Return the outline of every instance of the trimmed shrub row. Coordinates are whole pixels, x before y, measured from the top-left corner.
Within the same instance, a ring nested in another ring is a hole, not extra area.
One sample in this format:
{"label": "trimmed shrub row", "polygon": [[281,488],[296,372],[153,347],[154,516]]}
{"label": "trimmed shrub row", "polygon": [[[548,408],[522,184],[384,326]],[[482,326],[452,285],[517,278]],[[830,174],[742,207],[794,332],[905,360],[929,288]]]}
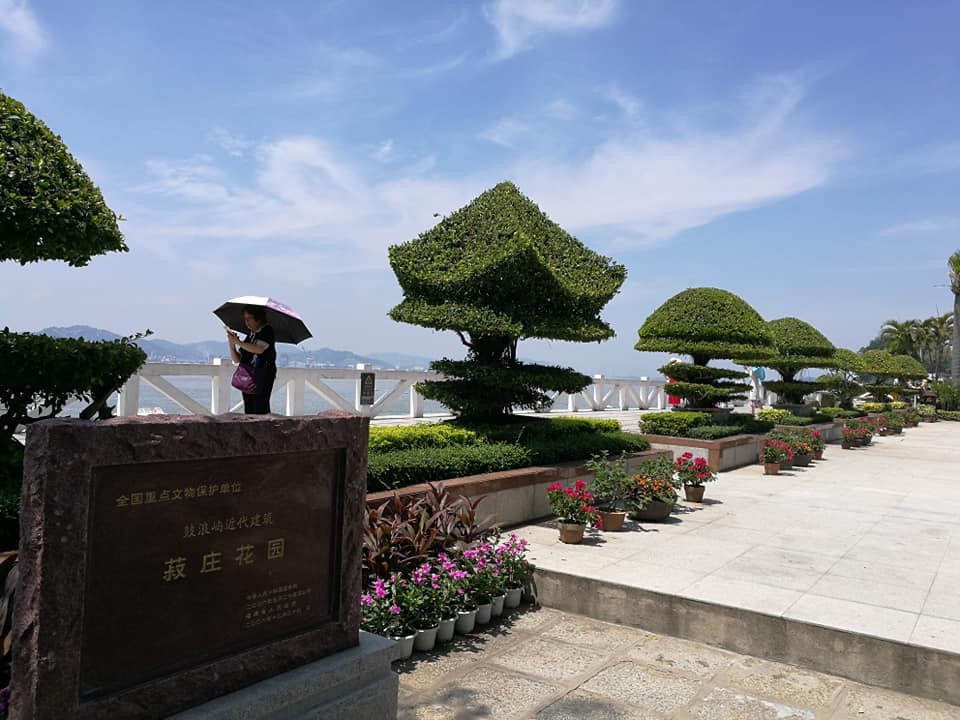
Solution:
{"label": "trimmed shrub row", "polygon": [[960,411],[941,410],[937,410],[937,416],[939,419],[951,421],[960,421]]}
{"label": "trimmed shrub row", "polygon": [[594,420],[582,418],[517,418],[516,422],[495,425],[467,424],[459,422],[371,429],[367,481],[368,493],[471,475],[588,458],[603,451],[613,454],[646,450],[651,446],[643,436],[621,432],[617,420]]}
{"label": "trimmed shrub row", "polygon": [[661,412],[659,413],[648,413],[641,416],[640,421],[640,427],[642,432],[649,434],[684,437],[692,428],[710,426],[713,417],[708,413],[696,412]]}

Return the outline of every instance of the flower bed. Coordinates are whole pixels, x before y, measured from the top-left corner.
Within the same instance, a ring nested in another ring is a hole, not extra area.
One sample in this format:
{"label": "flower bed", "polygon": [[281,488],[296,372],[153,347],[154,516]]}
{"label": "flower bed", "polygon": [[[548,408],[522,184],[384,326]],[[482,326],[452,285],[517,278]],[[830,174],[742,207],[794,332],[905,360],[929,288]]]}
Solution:
{"label": "flower bed", "polygon": [[718,471],[726,471],[756,463],[759,450],[763,437],[759,435],[747,434],[741,434],[715,440],[707,440],[669,436],[653,435],[646,436],[651,445],[651,450],[671,451],[674,460],[678,459],[685,453],[690,453],[695,456],[705,456],[709,465]]}
{"label": "flower bed", "polygon": [[[557,482],[571,481],[576,478],[593,478],[584,462],[569,462],[467,476],[439,482],[452,496],[464,497],[476,500],[483,498],[479,511],[487,526],[496,524],[507,526],[545,517],[551,514],[546,490],[547,486]],[[394,492],[401,498],[420,497],[428,492],[429,486],[425,483],[400,488],[395,491],[368,493],[367,498],[368,507],[378,505],[394,496]],[[627,470],[632,473],[644,460],[664,455],[663,451],[650,450],[627,454]]]}

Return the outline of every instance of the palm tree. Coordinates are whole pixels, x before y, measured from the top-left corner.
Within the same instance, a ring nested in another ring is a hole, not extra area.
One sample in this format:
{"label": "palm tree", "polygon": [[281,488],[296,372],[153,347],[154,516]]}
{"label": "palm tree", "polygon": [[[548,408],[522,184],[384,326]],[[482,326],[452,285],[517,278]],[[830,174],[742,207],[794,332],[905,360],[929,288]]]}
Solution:
{"label": "palm tree", "polygon": [[952,254],[948,260],[948,265],[951,290],[954,295],[953,325],[951,358],[952,378],[954,383],[960,383],[960,249]]}
{"label": "palm tree", "polygon": [[921,333],[919,332],[920,324],[917,320],[909,320],[902,322],[890,319],[883,324],[880,337],[884,341],[886,349],[893,354],[905,354],[914,357],[918,356],[918,343]]}
{"label": "palm tree", "polygon": [[925,319],[922,323],[926,336],[931,346],[930,362],[926,364],[929,369],[939,381],[941,379],[944,368],[944,362],[947,358],[951,342],[954,324],[952,312]]}

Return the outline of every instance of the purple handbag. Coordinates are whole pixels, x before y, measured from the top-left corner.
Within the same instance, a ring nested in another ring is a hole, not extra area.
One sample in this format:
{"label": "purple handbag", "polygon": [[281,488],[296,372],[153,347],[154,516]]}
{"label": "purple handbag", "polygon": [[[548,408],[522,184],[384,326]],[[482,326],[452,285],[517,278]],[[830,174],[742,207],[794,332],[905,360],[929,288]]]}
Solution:
{"label": "purple handbag", "polygon": [[245,362],[240,362],[234,373],[230,384],[245,394],[256,394],[262,375],[259,368]]}

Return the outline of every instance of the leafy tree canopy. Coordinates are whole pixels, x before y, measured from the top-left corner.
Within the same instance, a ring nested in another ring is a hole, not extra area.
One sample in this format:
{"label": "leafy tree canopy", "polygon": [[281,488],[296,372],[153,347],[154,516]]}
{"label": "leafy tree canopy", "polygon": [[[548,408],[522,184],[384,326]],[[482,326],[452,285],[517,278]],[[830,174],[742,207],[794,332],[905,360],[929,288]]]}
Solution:
{"label": "leafy tree canopy", "polygon": [[73,266],[85,266],[92,257],[112,251],[128,251],[117,223],[118,217],[107,207],[100,192],[56,135],[18,101],[0,92],[0,261],[14,260],[22,264],[44,260],[62,260]]}
{"label": "leafy tree canopy", "polygon": [[839,369],[857,373],[866,371],[863,357],[850,349],[842,348],[838,348],[833,356]]}
{"label": "leafy tree canopy", "polygon": [[891,353],[885,350],[869,350],[862,353],[863,368],[863,372],[879,378],[884,377],[896,377],[901,368],[899,364]]}
{"label": "leafy tree canopy", "polygon": [[634,347],[638,350],[682,353],[693,356],[696,364],[704,364],[711,359],[730,359],[749,357],[764,360],[774,357],[773,337],[762,317],[746,302],[729,291],[713,288],[692,288],[681,292],[666,301],[648,317],[638,332],[639,340]]}
{"label": "leafy tree canopy", "polygon": [[599,341],[614,336],[614,331],[598,315],[607,302],[617,293],[627,274],[624,266],[589,249],[553,222],[511,183],[503,181],[413,240],[389,249],[390,262],[406,298],[389,312],[392,319],[441,330],[446,329],[480,335],[519,338],[533,337],[577,341]]}
{"label": "leafy tree canopy", "polygon": [[893,376],[902,379],[924,379],[928,377],[928,372],[924,366],[914,357],[907,355],[896,355],[892,357],[898,366],[898,372]]}

